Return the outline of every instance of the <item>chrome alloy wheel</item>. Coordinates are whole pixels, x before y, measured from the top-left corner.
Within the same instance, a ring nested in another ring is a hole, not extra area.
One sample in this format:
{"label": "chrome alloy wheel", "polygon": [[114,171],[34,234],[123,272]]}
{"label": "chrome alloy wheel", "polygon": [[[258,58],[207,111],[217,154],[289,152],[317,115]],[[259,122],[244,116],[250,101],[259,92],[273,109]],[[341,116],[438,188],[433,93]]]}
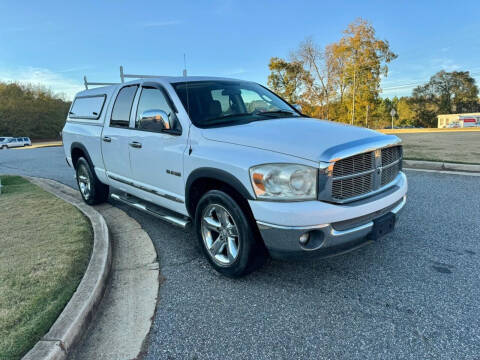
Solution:
{"label": "chrome alloy wheel", "polygon": [[201,223],[201,232],[204,244],[212,259],[220,266],[228,266],[234,263],[238,256],[240,242],[237,226],[229,212],[222,206],[217,204],[216,204],[210,204],[203,211]]}
{"label": "chrome alloy wheel", "polygon": [[77,172],[77,179],[80,190],[80,191],[85,199],[89,199],[91,191],[91,182],[88,171],[84,165],[80,165]]}

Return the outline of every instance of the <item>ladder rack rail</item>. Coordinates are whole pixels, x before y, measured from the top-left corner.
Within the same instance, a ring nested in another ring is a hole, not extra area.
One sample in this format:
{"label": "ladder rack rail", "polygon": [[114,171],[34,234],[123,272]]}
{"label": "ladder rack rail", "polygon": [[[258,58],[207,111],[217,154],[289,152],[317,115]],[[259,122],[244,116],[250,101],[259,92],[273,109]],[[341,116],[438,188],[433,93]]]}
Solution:
{"label": "ladder rack rail", "polygon": [[[137,79],[152,78],[161,77],[158,75],[152,75],[130,74],[126,74],[125,75],[123,66],[120,66],[120,77],[121,83],[124,83],[126,78]],[[110,82],[88,82],[86,76],[84,76],[84,83],[85,89],[88,89],[88,85],[95,86],[116,85],[120,83]],[[186,76],[186,70],[183,71],[183,76]]]}
{"label": "ladder rack rail", "polygon": [[125,82],[125,78],[139,79],[146,78],[153,78],[160,77],[160,75],[149,75],[131,74],[126,74],[125,75],[123,66],[120,66],[120,75],[121,83],[123,83]]}
{"label": "ladder rack rail", "polygon": [[105,82],[88,82],[86,76],[84,76],[84,85],[86,90],[88,90],[88,86],[90,85],[95,86],[114,85],[118,84],[119,83]]}

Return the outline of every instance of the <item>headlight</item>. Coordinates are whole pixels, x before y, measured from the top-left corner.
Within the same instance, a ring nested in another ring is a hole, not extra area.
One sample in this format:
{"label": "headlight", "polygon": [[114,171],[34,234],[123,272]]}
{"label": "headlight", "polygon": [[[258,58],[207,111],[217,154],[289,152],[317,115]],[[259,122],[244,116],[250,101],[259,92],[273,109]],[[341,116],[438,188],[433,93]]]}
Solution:
{"label": "headlight", "polygon": [[273,200],[309,200],[316,199],[317,195],[317,177],[318,169],[311,167],[302,165],[290,164],[266,164],[250,168],[250,175],[253,187],[257,198]]}

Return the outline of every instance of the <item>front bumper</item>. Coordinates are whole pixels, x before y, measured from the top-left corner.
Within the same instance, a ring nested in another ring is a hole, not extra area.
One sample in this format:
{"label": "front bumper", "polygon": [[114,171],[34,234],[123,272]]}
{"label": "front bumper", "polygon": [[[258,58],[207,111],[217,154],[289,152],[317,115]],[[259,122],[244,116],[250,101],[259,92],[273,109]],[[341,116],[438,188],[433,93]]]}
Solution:
{"label": "front bumper", "polygon": [[[406,203],[407,181],[404,173],[399,173],[395,186],[387,193],[377,195],[370,200],[362,201],[358,204],[338,205],[320,202],[286,203],[276,205],[257,202],[250,202],[261,235],[268,250],[273,258],[289,259],[293,258],[324,257],[332,256],[348,252],[371,242],[368,237],[374,225],[373,220],[391,212],[397,217]],[[283,209],[290,204],[290,212],[289,221],[282,222],[289,225],[280,225],[275,221],[270,221],[273,214],[274,208],[265,209],[266,206],[275,206],[281,215]],[[300,235],[309,232],[310,240],[303,246],[299,241]],[[317,218],[317,225],[308,225],[313,217]],[[301,223],[308,221],[307,224]]]}
{"label": "front bumper", "polygon": [[[338,230],[331,224],[325,224],[312,227],[286,227],[264,223],[257,220],[258,227],[265,244],[273,258],[282,259],[302,258],[311,257],[326,257],[338,255],[352,251],[373,241],[368,238],[374,224],[374,218],[366,223],[344,230]],[[384,212],[381,216],[389,212],[393,213],[397,218],[406,203],[406,194],[391,210]],[[299,241],[300,236],[308,231],[310,238],[307,244],[301,245]]]}

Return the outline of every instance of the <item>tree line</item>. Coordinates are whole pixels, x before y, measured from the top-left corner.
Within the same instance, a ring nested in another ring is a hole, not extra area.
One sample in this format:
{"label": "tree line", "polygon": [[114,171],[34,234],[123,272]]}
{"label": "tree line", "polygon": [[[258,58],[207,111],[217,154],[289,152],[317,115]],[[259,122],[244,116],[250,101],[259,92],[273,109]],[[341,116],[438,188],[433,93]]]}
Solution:
{"label": "tree line", "polygon": [[11,83],[4,83],[0,82],[0,136],[4,136],[21,137],[25,136],[34,139],[58,139],[60,132],[64,126],[68,111],[71,103],[62,99],[54,94],[49,90],[41,87],[23,84]]}
{"label": "tree line", "polygon": [[301,104],[304,113],[313,117],[336,121],[374,128],[390,127],[392,109],[395,110],[394,120],[396,126],[436,127],[436,115],[442,114],[480,111],[480,106],[477,86],[468,71],[438,72],[425,84],[414,88],[411,96],[390,99],[381,97],[381,79],[388,76],[388,65],[399,56],[391,50],[389,42],[378,38],[374,28],[368,21],[357,19],[347,27],[339,41],[322,47],[309,38],[300,43],[299,47],[286,59],[271,57],[269,64],[270,73],[267,86],[291,103]]}

